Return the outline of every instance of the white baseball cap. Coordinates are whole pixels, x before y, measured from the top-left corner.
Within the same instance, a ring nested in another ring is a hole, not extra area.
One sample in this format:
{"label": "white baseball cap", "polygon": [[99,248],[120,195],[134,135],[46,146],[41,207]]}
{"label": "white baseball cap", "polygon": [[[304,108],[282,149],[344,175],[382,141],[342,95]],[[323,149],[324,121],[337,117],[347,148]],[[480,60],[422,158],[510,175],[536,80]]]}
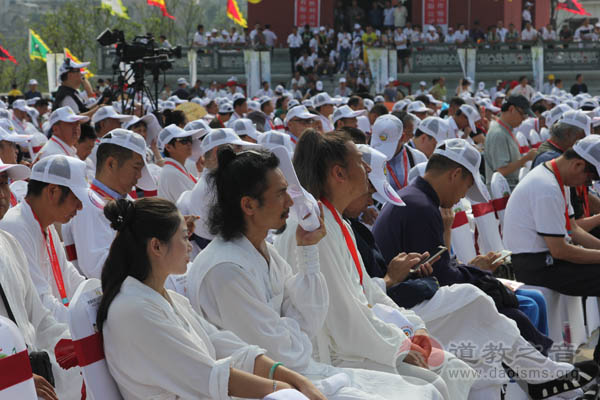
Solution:
{"label": "white baseball cap", "polygon": [[576,153],[586,161],[593,165],[596,169],[600,176],[600,135],[590,135],[578,141],[574,144],[573,149]]}
{"label": "white baseball cap", "polygon": [[159,131],[157,143],[159,151],[164,151],[167,144],[175,139],[188,137],[192,137],[192,159],[197,160],[202,155],[201,150],[201,138],[207,134],[206,129],[202,128],[194,130],[185,130],[174,124],[172,124]]}
{"label": "white baseball cap", "polygon": [[168,110],[173,110],[176,108],[176,104],[172,101],[166,101],[162,102],[162,105],[159,105],[159,109],[165,110],[170,109]]}
{"label": "white baseball cap", "polygon": [[428,98],[429,102],[434,104],[436,105],[440,105],[444,103],[441,101],[439,101],[432,96],[434,95],[428,94],[425,96]]}
{"label": "white baseball cap", "polygon": [[480,175],[479,170],[481,162],[481,156],[478,150],[464,139],[455,138],[457,139],[448,139],[443,142],[435,149],[434,154],[439,154],[465,167],[472,175],[475,183],[468,189],[466,196],[472,201],[476,203],[486,203],[490,201],[489,193]]}
{"label": "white baseball cap", "polygon": [[367,111],[363,110],[353,111],[349,106],[345,105],[336,109],[333,114],[332,121],[334,125],[339,119],[350,118],[356,118],[359,116],[365,115]]}
{"label": "white baseball cap", "polygon": [[169,101],[170,101],[176,104],[177,105],[182,104],[188,102],[188,100],[185,100],[180,98],[176,95],[172,95],[166,100]]}
{"label": "white baseball cap", "polygon": [[33,165],[29,179],[50,184],[54,184],[68,187],[79,200],[83,202],[87,197],[88,186],[86,179],[86,163],[78,158],[62,155],[51,155],[40,160]]}
{"label": "white baseball cap", "polygon": [[289,134],[273,130],[261,133],[257,141],[258,145],[270,150],[278,146],[283,146],[287,150],[290,155],[294,153],[294,145]]}
{"label": "white baseball cap", "polygon": [[315,85],[316,90],[322,91],[323,89],[323,82],[321,81],[317,81]]}
{"label": "white baseball cap", "polygon": [[385,100],[383,96],[382,95],[378,95],[374,97],[373,102],[376,103],[381,103],[385,102]]}
{"label": "white baseball cap", "polygon": [[98,109],[94,114],[92,118],[92,122],[94,125],[103,120],[108,119],[116,119],[122,122],[131,120],[134,117],[131,115],[126,115],[117,113],[113,106],[105,106]]}
{"label": "white baseball cap", "polygon": [[325,105],[335,105],[335,101],[330,97],[328,93],[324,92],[325,93],[320,93],[315,96],[312,98],[313,106],[316,108]]}
{"label": "white baseball cap", "polygon": [[30,79],[28,83],[28,85],[38,85],[38,81],[35,79]]}
{"label": "white baseball cap", "polygon": [[490,99],[486,99],[483,101],[483,105],[485,109],[490,111],[494,113],[498,113],[501,109],[498,107],[494,106],[494,105]]}
{"label": "white baseball cap", "polygon": [[551,109],[548,113],[545,118],[546,120],[546,126],[550,128],[551,126],[561,118],[564,113],[570,110],[574,110],[568,105],[564,104],[558,104],[558,105]]}
{"label": "white baseball cap", "polygon": [[59,76],[69,71],[74,70],[85,68],[89,66],[91,62],[87,62],[77,63],[72,60],[73,59],[65,58],[59,69]]}
{"label": "white baseball cap", "polygon": [[222,102],[219,106],[219,111],[218,109],[219,114],[225,114],[232,113],[234,112],[233,105],[233,104],[227,101],[226,102]]}
{"label": "white baseball cap", "polygon": [[476,122],[482,118],[476,108],[468,104],[464,104],[459,107],[459,108],[463,114],[467,117],[469,125],[473,133],[476,133],[477,129],[475,125],[475,121]]}
{"label": "white baseball cap", "polygon": [[246,147],[256,147],[257,145],[243,140],[237,135],[233,129],[227,128],[221,128],[219,129],[214,129],[205,136],[201,143],[201,150],[200,152],[202,156],[214,148],[225,144],[238,145]]}
{"label": "white baseball cap", "polygon": [[241,93],[234,93],[232,97],[232,101],[234,102],[240,99],[245,99],[246,97]]}
{"label": "white baseball cap", "polygon": [[379,151],[365,144],[358,144],[357,146],[362,155],[363,161],[369,165],[371,169],[368,175],[370,181],[378,192],[373,197],[378,201],[382,203],[390,203],[397,206],[405,206],[405,204],[397,193],[389,183],[385,175],[385,171],[387,159],[385,155]]}
{"label": "white baseball cap", "polygon": [[368,116],[364,115],[362,116],[357,117],[357,127],[362,131],[367,134],[370,134],[371,130],[371,125]]}
{"label": "white baseball cap", "polygon": [[141,177],[136,184],[136,186],[144,190],[149,191],[156,190],[157,186],[156,182],[150,173],[146,160],[146,142],[142,136],[132,131],[121,128],[117,128],[107,133],[100,141],[99,147],[103,144],[113,144],[130,150],[140,155],[144,163]]}
{"label": "white baseball cap", "polygon": [[188,85],[188,83],[186,79],[182,77],[181,77],[177,79],[177,84],[180,85],[184,84]]}
{"label": "white baseball cap", "polygon": [[392,112],[401,111],[403,111],[411,102],[411,101],[407,99],[403,99],[401,100],[400,100],[395,103],[394,104],[392,108]]}
{"label": "white baseball cap", "polygon": [[51,129],[53,125],[59,122],[66,122],[70,123],[75,122],[84,123],[90,120],[87,116],[80,116],[74,113],[74,112],[69,106],[65,106],[57,109],[51,113],[49,120],[48,129]]}
{"label": "white baseball cap", "polygon": [[278,94],[282,94],[283,93],[285,89],[284,88],[282,85],[277,85],[274,91],[274,92]]}
{"label": "white baseball cap", "polygon": [[374,105],[374,101],[368,98],[364,98],[363,101],[363,103],[366,109],[370,112]]}
{"label": "white baseball cap", "polygon": [[419,122],[418,129],[424,133],[434,138],[439,144],[448,138],[449,126],[447,122],[443,119],[439,117],[428,117]]}
{"label": "white baseball cap", "polygon": [[385,155],[388,161],[393,157],[404,129],[402,121],[394,115],[388,114],[378,117],[372,127],[371,146]]}
{"label": "white baseball cap", "polygon": [[158,137],[161,127],[156,117],[152,114],[148,114],[141,118],[136,116],[132,116],[132,118],[122,124],[122,128],[125,129],[130,130],[129,128],[135,125],[141,121],[146,124],[146,136],[145,140],[147,145],[150,146],[154,140]]}
{"label": "white baseball cap", "polygon": [[267,103],[272,101],[271,97],[265,95],[265,96],[260,97],[258,100],[260,106],[261,106]]}
{"label": "white baseball cap", "polygon": [[546,100],[545,96],[542,93],[538,92],[532,97],[532,98],[530,102],[531,106],[532,105],[542,100]]}
{"label": "white baseball cap", "polygon": [[[11,180],[21,180],[28,179],[31,173],[31,169],[23,164],[4,164],[0,158],[0,173],[6,172],[8,176]],[[0,139],[1,141],[5,139]]]}
{"label": "white baseball cap", "polygon": [[290,109],[286,115],[284,122],[285,126],[287,126],[289,122],[294,118],[305,119],[315,119],[319,117],[311,113],[310,113],[306,107],[302,105],[298,105]]}
{"label": "white baseball cap", "polygon": [[253,111],[260,111],[260,103],[259,105],[258,101],[252,100],[248,100],[247,103],[248,110]]}
{"label": "white baseball cap", "polygon": [[346,83],[346,79],[345,77],[341,77],[339,80],[339,83]]}
{"label": "white baseball cap", "polygon": [[184,130],[189,131],[205,130],[205,132],[200,134],[200,137],[203,137],[208,134],[211,130],[210,126],[209,126],[208,122],[202,119],[198,119],[187,123],[184,128]]}
{"label": "white baseball cap", "polygon": [[419,84],[419,86],[427,86],[427,83],[424,81],[420,81]]}
{"label": "white baseball cap", "polygon": [[12,108],[15,109],[22,111],[27,112],[27,104],[25,100],[23,99],[17,99],[19,100],[15,100],[12,104]]}
{"label": "white baseball cap", "polygon": [[246,135],[258,142],[260,134],[256,129],[256,125],[249,119],[245,118],[240,118],[232,122],[230,127],[235,131],[238,136]]}
{"label": "white baseball cap", "polygon": [[418,113],[425,112],[429,111],[429,110],[422,101],[412,101],[407,107],[407,112],[412,113]]}
{"label": "white baseball cap", "polygon": [[[9,120],[5,119],[0,119],[0,141],[6,141],[19,144],[23,144],[29,142],[33,137],[33,135],[19,134],[15,132],[13,127]],[[5,127],[9,127],[13,130],[6,130]]]}
{"label": "white baseball cap", "polygon": [[589,136],[591,133],[591,118],[584,112],[580,110],[570,110],[563,113],[561,117],[558,122],[567,124],[584,130],[586,136]]}

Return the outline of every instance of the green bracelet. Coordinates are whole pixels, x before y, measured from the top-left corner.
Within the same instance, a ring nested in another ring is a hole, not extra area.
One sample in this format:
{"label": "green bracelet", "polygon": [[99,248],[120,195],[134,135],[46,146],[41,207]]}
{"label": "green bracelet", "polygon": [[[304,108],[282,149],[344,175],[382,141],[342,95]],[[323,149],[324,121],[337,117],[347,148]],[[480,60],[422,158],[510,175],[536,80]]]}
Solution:
{"label": "green bracelet", "polygon": [[275,371],[278,366],[282,366],[284,364],[280,362],[275,362],[271,368],[269,374],[269,378],[267,379],[273,380],[274,375]]}

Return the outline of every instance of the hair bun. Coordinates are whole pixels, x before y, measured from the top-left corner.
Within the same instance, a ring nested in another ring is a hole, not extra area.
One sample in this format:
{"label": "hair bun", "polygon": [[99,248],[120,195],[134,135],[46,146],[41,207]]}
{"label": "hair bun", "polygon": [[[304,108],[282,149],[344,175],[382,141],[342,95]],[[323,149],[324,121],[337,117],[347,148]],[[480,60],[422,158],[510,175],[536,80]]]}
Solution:
{"label": "hair bun", "polygon": [[133,201],[125,199],[120,199],[116,200],[112,200],[105,205],[104,210],[105,217],[111,222],[111,228],[119,232],[123,231],[128,226],[134,221],[135,215],[135,205]]}
{"label": "hair bun", "polygon": [[236,153],[231,145],[226,145],[218,151],[217,156],[218,164],[218,168],[222,171],[233,161],[234,161],[237,155]]}

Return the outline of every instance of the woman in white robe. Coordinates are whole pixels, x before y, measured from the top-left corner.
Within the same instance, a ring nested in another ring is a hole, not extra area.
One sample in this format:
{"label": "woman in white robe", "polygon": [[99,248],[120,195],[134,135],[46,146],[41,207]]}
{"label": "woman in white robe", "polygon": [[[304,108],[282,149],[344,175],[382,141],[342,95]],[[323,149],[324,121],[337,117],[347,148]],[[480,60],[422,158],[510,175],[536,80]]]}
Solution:
{"label": "woman in white robe", "polygon": [[[343,387],[322,389],[329,399],[353,398],[372,399],[415,398],[425,399],[441,397],[434,387],[425,381],[413,378],[405,379],[397,375],[365,370],[337,368],[313,361],[311,340],[321,329],[328,311],[329,299],[326,282],[320,271],[317,244],[324,233],[323,225],[315,231],[307,232],[300,228],[294,231],[298,246],[298,272],[294,274],[289,265],[265,239],[270,229],[277,230],[285,226],[288,211],[292,201],[288,194],[281,196],[281,189],[287,186],[275,156],[268,152],[249,152],[236,157],[231,150],[222,150],[219,155],[219,169],[210,176],[211,187],[217,187],[217,201],[210,215],[224,216],[211,223],[211,230],[219,234],[196,258],[187,275],[187,293],[194,308],[219,328],[233,331],[245,341],[266,348],[268,355],[283,362],[288,367],[316,381],[339,375],[347,382]],[[260,212],[254,213],[241,206],[247,202],[241,198],[261,198]],[[262,193],[256,193],[256,187],[261,188]]]}
{"label": "woman in white robe", "polygon": [[104,349],[109,369],[125,399],[228,399],[232,397],[259,398],[278,390],[296,388],[311,399],[325,399],[309,380],[264,356],[264,349],[248,345],[232,333],[218,330],[195,313],[186,298],[164,288],[165,279],[170,274],[181,274],[185,272],[190,248],[185,221],[173,203],[160,198],[145,198],[134,202],[123,199],[109,202],[103,211],[117,232],[102,273],[103,296],[98,309],[97,326],[103,333]]}

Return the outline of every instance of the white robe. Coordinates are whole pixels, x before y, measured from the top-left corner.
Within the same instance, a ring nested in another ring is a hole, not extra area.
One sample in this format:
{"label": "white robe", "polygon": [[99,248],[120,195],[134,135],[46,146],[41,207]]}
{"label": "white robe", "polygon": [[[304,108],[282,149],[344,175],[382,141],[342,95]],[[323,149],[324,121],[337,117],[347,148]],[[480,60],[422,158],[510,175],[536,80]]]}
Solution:
{"label": "white robe", "polygon": [[330,399],[353,398],[370,399],[417,398],[421,399],[442,398],[438,391],[423,380],[416,386],[414,378],[405,379],[400,376],[367,370],[337,368],[313,361],[311,339],[320,331],[328,311],[329,301],[326,283],[320,271],[317,246],[306,246],[298,249],[298,271],[295,275],[288,263],[280,256],[272,245],[267,244],[270,258],[268,263],[244,235],[243,237],[227,242],[217,236],[197,257],[188,272],[188,295],[195,310],[202,314],[218,328],[230,330],[247,342],[266,348],[268,356],[315,381],[342,373],[349,377],[348,385],[333,393],[323,393]]}
{"label": "white robe", "polygon": [[209,232],[208,223],[209,213],[215,197],[211,188],[207,181],[207,177],[210,172],[208,169],[205,169],[199,178],[197,183],[193,188],[191,192],[188,210],[191,215],[195,215],[200,217],[195,224],[195,229],[194,233],[202,238],[209,240],[213,239],[214,235]]}
{"label": "white robe", "polygon": [[166,163],[161,169],[158,185],[158,196],[173,202],[177,201],[182,192],[193,189],[196,183],[188,176],[185,174],[189,174],[185,166],[174,159],[166,157],[164,162],[171,162],[178,166],[182,171],[178,170],[175,166]]}
{"label": "white robe", "polygon": [[[30,352],[35,351],[45,351],[49,354],[55,379],[57,394],[61,400],[74,399],[79,399],[82,380],[79,367],[63,370],[56,362],[54,356],[54,349],[59,340],[70,338],[69,327],[65,324],[57,322],[48,309],[43,306],[29,274],[25,255],[19,243],[7,232],[0,230],[0,251],[2,255],[0,259],[0,283],[5,293],[19,329]],[[8,317],[3,305],[0,300],[0,315]]]}
{"label": "white robe", "polygon": [[[321,270],[326,279],[330,297],[330,304],[324,327],[317,337],[319,361],[342,367],[375,369],[386,372],[397,372],[403,375],[416,374],[429,371],[402,362],[410,347],[410,341],[402,330],[395,325],[383,322],[374,313],[371,307],[377,304],[382,304],[399,310],[413,326],[414,330],[425,329],[425,322],[412,311],[398,307],[368,275],[361,260],[360,265],[363,277],[363,286],[360,285],[359,275],[340,228],[329,209],[324,209],[324,217],[327,236],[318,243]],[[443,378],[452,399],[466,399],[476,377],[474,371],[464,363],[448,353],[444,353],[444,362],[433,370]],[[281,256],[297,269],[295,264],[297,248],[295,238],[296,222],[290,222],[285,232],[275,240],[275,246]],[[450,369],[465,371],[464,380],[449,376]],[[344,222],[356,246],[351,226]]]}
{"label": "white robe", "polygon": [[[0,228],[12,234],[17,240],[25,252],[30,275],[44,306],[50,310],[59,322],[68,323],[69,319],[68,309],[62,304],[58,288],[53,274],[52,268],[45,244],[45,238],[37,221],[34,216],[31,208],[27,202],[23,201],[8,211],[0,222]],[[60,267],[67,297],[70,301],[78,286],[85,279],[77,270],[73,264],[68,261],[59,236],[54,226],[50,225],[47,230],[52,236],[56,253]]]}
{"label": "white robe", "polygon": [[255,359],[265,351],[258,347],[247,345],[231,332],[220,331],[195,313],[186,298],[172,291],[168,291],[171,302],[149,287],[132,277],[128,277],[123,283],[119,293],[112,302],[103,329],[104,350],[109,369],[125,400],[136,399],[229,399],[228,390],[230,367],[253,373]]}

